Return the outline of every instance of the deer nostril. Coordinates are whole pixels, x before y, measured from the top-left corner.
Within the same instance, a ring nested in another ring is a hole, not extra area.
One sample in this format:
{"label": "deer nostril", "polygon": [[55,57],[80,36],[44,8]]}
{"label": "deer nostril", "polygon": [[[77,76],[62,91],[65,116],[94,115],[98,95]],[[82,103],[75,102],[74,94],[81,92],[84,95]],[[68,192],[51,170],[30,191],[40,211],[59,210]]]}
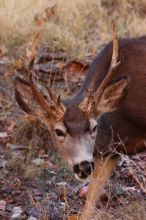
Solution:
{"label": "deer nostril", "polygon": [[90,175],[92,170],[92,166],[90,162],[89,164],[86,165],[84,169],[86,170],[84,170],[87,175]]}
{"label": "deer nostril", "polygon": [[78,174],[80,172],[80,168],[79,164],[75,164],[77,165],[74,165],[73,169],[75,174],[76,172]]}

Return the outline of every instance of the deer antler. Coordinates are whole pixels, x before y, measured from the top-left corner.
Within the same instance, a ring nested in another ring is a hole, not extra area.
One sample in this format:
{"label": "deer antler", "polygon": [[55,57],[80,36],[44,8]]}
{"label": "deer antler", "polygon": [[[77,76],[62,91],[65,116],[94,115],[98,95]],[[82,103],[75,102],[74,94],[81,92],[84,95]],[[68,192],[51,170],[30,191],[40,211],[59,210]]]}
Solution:
{"label": "deer antler", "polygon": [[121,62],[122,61],[118,61],[118,36],[116,30],[114,20],[113,22],[113,47],[112,58],[109,70],[105,78],[100,85],[97,90],[95,96],[95,98],[97,104],[100,99],[103,93],[109,82],[110,82],[114,75]]}
{"label": "deer antler", "polygon": [[33,67],[36,54],[37,44],[39,35],[37,35],[34,39],[33,45],[32,48],[32,52],[29,64],[28,74],[29,76],[29,81],[32,92],[34,97],[43,110],[49,115],[51,114],[56,120],[60,120],[63,116],[65,112],[65,105],[64,107],[60,100],[60,95],[58,98],[54,95],[52,93],[50,89],[49,90],[49,94],[52,102],[50,105],[49,103],[46,95],[42,94],[44,93],[38,89],[37,83],[36,76],[33,70]]}
{"label": "deer antler", "polygon": [[[79,108],[83,111],[87,112],[88,113],[93,113],[91,112],[96,111],[96,106],[97,106],[104,91],[114,75],[114,74],[116,71],[121,62],[122,61],[118,61],[118,37],[115,26],[115,24],[113,21],[113,49],[111,62],[109,70],[106,76],[98,88],[94,96],[93,95],[91,91],[93,90],[93,80],[90,86],[86,96],[85,96],[84,100],[80,103]],[[89,92],[90,90],[90,94],[89,96]],[[92,108],[95,107],[94,109]]]}
{"label": "deer antler", "polygon": [[84,99],[80,104],[79,107],[82,111],[87,113],[92,112],[94,111],[95,107],[95,100],[94,95],[93,95],[91,90],[89,89],[88,88],[87,93]]}

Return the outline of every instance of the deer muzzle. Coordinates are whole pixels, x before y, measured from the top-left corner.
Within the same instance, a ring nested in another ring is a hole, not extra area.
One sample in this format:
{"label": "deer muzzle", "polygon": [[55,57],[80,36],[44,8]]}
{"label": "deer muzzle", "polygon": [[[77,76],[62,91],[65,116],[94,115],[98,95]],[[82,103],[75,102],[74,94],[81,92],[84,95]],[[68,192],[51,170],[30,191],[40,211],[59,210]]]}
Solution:
{"label": "deer muzzle", "polygon": [[80,180],[84,180],[85,179],[90,175],[94,168],[94,164],[93,162],[83,161],[79,164],[75,164],[73,168],[76,178]]}

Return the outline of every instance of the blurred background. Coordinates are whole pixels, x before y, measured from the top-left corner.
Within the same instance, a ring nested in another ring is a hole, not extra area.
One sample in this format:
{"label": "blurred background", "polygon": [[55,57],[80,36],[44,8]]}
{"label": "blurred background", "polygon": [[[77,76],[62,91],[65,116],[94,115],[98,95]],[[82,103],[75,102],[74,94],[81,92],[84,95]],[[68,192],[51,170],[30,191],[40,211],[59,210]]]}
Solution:
{"label": "blurred background", "polygon": [[0,42],[4,44],[9,48],[19,47],[26,44],[34,33],[40,31],[42,34],[42,42],[51,48],[51,50],[58,49],[63,49],[67,52],[69,56],[79,57],[83,58],[89,54],[95,55],[100,47],[112,39],[111,34],[111,22],[113,18],[117,24],[118,33],[120,37],[132,37],[144,35],[146,32],[146,1],[144,0],[137,1],[137,0],[84,0],[30,0],[25,0],[21,1],[17,0],[0,0]]}

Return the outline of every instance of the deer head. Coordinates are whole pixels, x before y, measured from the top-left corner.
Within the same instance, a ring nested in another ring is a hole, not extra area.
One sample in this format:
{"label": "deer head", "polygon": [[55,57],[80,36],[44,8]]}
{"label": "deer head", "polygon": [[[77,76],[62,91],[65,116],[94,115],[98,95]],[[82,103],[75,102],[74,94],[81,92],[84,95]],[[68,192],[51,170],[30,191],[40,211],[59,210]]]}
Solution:
{"label": "deer head", "polygon": [[[113,50],[110,68],[105,78],[101,84],[98,88],[96,92],[93,93],[93,80],[91,83],[88,88],[89,88],[84,98],[80,104],[63,104],[67,102],[61,101],[59,96],[54,95],[49,88],[46,95],[40,88],[33,70],[33,66],[35,54],[32,56],[29,64],[28,77],[29,78],[28,82],[24,81],[21,77],[16,77],[14,81],[15,85],[15,92],[16,100],[23,110],[29,114],[33,114],[44,122],[48,128],[50,132],[52,140],[55,146],[65,159],[74,171],[75,175],[78,179],[82,180],[88,177],[93,169],[94,165],[94,160],[93,155],[97,132],[97,120],[99,116],[107,112],[114,111],[117,107],[119,103],[123,98],[125,94],[125,90],[127,87],[128,83],[127,79],[121,79],[110,85],[109,84],[119,65],[120,65],[120,61],[118,61],[118,39],[117,34],[115,30],[115,26],[113,24],[113,32],[114,36],[113,43]],[[27,92],[27,96],[32,95],[38,104],[40,110],[35,110],[30,103],[27,103],[27,98],[24,94],[24,90],[30,92]]]}

